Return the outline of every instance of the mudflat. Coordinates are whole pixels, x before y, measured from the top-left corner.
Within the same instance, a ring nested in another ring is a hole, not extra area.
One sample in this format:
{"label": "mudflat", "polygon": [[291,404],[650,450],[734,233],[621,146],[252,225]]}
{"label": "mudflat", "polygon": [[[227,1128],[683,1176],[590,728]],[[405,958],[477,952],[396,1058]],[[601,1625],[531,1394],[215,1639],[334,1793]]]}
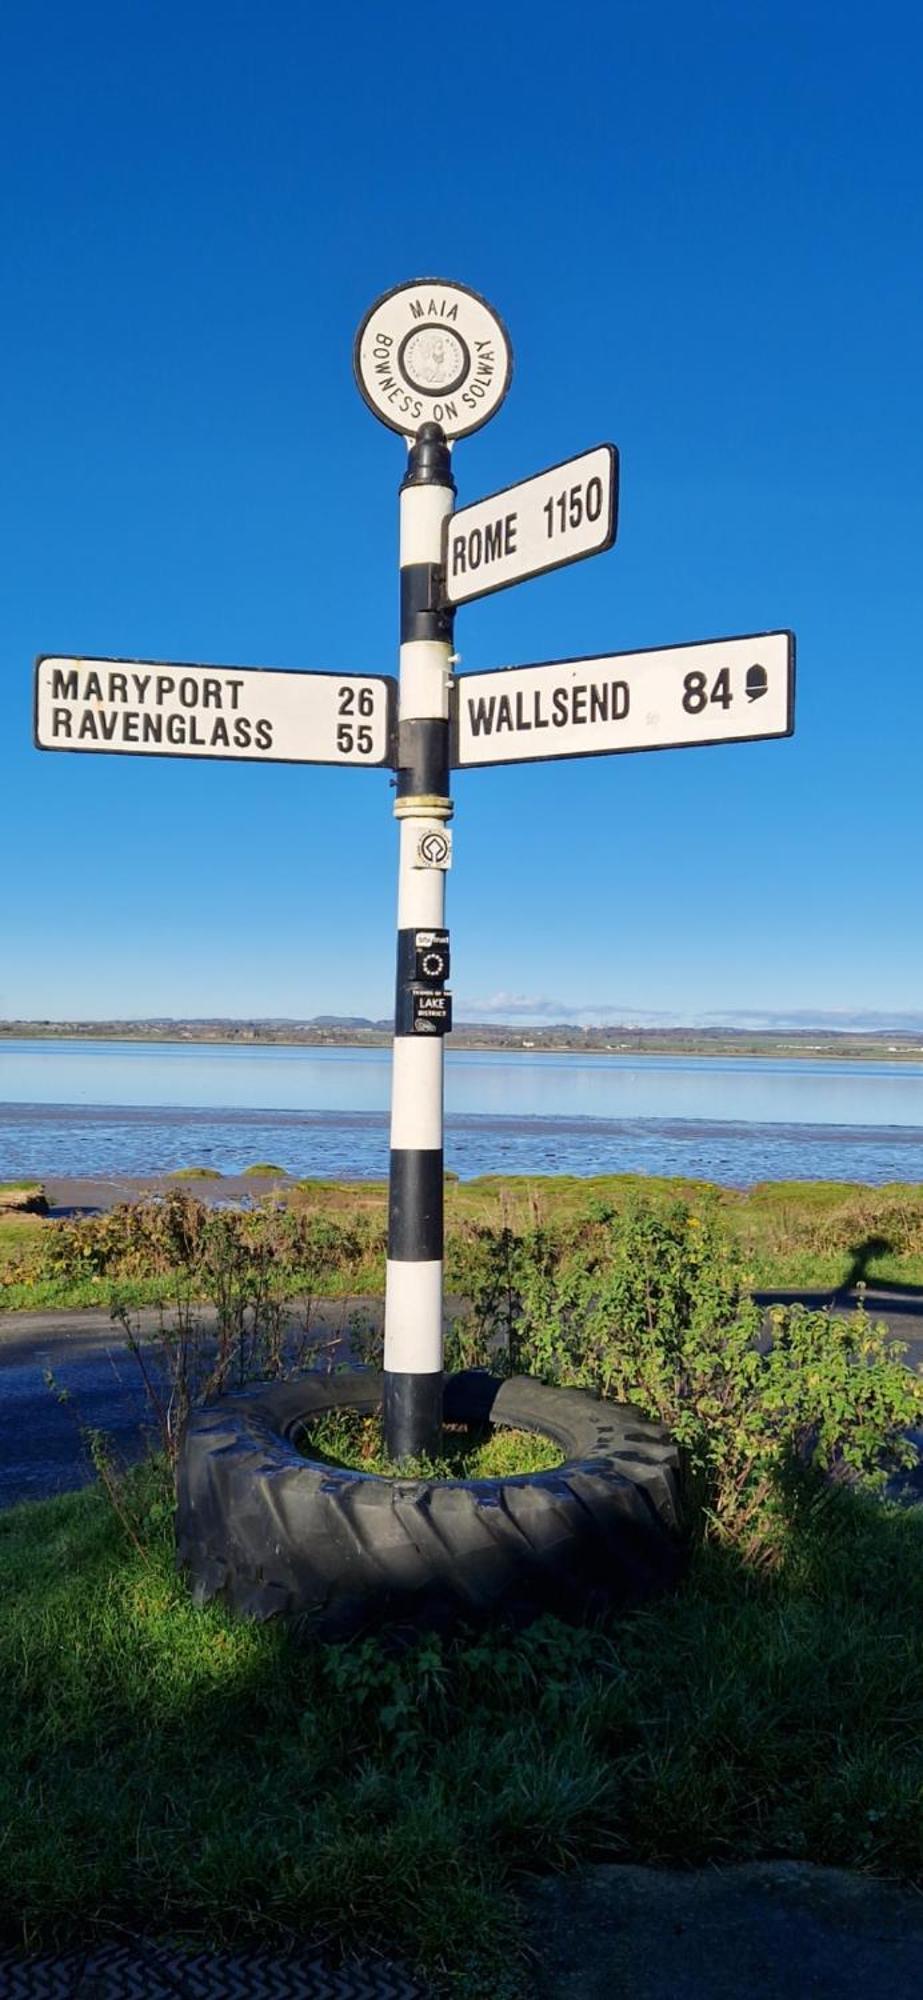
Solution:
{"label": "mudflat", "polygon": [[105,1212],[125,1202],[136,1201],[178,1190],[189,1192],[210,1206],[253,1204],[266,1194],[290,1184],[287,1175],[282,1173],[270,1175],[211,1176],[157,1175],[142,1177],[83,1178],[51,1177],[43,1181],[51,1217]]}

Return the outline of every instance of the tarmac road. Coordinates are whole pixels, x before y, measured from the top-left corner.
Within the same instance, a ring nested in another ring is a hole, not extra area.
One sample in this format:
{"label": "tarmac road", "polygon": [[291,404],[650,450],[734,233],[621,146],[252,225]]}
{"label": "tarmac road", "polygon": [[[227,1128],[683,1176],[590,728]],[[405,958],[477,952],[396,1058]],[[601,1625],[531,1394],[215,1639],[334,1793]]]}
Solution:
{"label": "tarmac road", "polygon": [[[139,1362],[127,1347],[121,1328],[103,1310],[0,1313],[0,1507],[73,1489],[91,1481],[95,1476],[81,1437],[81,1427],[101,1430],[117,1453],[128,1461],[140,1455],[155,1433]],[[348,1352],[348,1320],[358,1309],[380,1317],[381,1302],[350,1299],[322,1302],[312,1314],[312,1330],[333,1343],[331,1358]],[[131,1322],[143,1339],[154,1340],[161,1320],[157,1309],[134,1312]],[[215,1312],[203,1306],[197,1318],[205,1331],[214,1326]],[[156,1372],[156,1348],[145,1348],[145,1364]],[[53,1388],[45,1381],[46,1372],[54,1376]],[[58,1400],[65,1391],[70,1401]]]}

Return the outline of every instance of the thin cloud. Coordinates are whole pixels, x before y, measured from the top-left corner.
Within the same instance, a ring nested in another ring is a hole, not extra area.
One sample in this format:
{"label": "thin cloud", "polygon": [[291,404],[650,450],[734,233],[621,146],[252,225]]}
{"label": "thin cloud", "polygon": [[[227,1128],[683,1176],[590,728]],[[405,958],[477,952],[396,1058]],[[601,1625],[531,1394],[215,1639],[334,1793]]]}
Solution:
{"label": "thin cloud", "polygon": [[923,1031],[923,1012],[911,1010],[839,1010],[803,1009],[781,1010],[740,1009],[704,1017],[713,1025],[763,1026],[769,1028],[789,1028],[795,1030],[821,1029],[827,1032],[901,1032],[918,1033]]}
{"label": "thin cloud", "polygon": [[834,1010],[818,1008],[764,1009],[667,1010],[646,1008],[624,1003],[577,1003],[553,996],[523,994],[502,990],[486,996],[458,999],[456,1011],[458,1019],[501,1022],[518,1020],[598,1027],[720,1029],[839,1033],[862,1032],[923,1034],[923,1012],[914,1010]]}
{"label": "thin cloud", "polygon": [[557,1023],[583,1023],[589,1026],[613,1024],[628,1025],[678,1024],[681,1017],[672,1012],[640,1008],[626,1004],[602,1003],[575,1003],[555,997],[517,994],[502,991],[486,997],[459,999],[457,1009],[460,1019],[504,1020],[514,1018],[542,1019]]}

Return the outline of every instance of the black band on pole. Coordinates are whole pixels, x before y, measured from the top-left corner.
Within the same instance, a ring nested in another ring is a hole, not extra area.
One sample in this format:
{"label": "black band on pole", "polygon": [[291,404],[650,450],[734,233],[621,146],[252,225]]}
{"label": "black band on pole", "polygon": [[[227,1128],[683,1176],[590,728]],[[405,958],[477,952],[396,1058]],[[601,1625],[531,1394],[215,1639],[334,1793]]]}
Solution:
{"label": "black band on pole", "polygon": [[419,563],[406,566],[400,570],[400,634],[402,643],[423,640],[452,641],[454,628],[454,608],[443,602],[444,573],[439,565],[432,563]]}
{"label": "black band on pole", "polygon": [[397,1459],[419,1456],[421,1438],[437,1440],[441,1438],[443,1385],[442,1372],[426,1374],[385,1371],[383,1378],[383,1419],[391,1457]]}
{"label": "black band on pole", "polygon": [[429,1262],[442,1259],[443,1250],[444,1167],[442,1149],[425,1150],[424,1149],[392,1150],[390,1156],[388,1247],[389,1258],[399,1262]]}
{"label": "black band on pole", "polygon": [[450,747],[450,728],[448,720],[441,718],[425,718],[400,723],[398,730],[398,763],[396,787],[398,797],[421,797],[447,799],[449,795],[450,773],[449,753]]}

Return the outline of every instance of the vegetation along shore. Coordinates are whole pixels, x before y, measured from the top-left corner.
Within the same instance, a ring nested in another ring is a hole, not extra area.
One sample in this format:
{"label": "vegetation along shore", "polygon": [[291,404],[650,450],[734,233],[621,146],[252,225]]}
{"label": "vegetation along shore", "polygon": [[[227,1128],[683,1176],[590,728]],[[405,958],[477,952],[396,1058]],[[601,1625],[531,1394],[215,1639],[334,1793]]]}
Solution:
{"label": "vegetation along shore", "polygon": [[[0,1187],[0,1309],[158,1303],[176,1284],[202,1286],[193,1247],[217,1229],[236,1230],[244,1253],[272,1259],[273,1283],[291,1298],[308,1289],[313,1296],[376,1295],[383,1289],[387,1212],[386,1184],[290,1179],[270,1162],[256,1162],[250,1173],[226,1184],[216,1170],[193,1166],[158,1181],[139,1182],[125,1201],[124,1185],[90,1184],[82,1190],[91,1209],[109,1197],[108,1212],[49,1216],[47,1194],[37,1183]],[[513,1242],[540,1242],[545,1252],[582,1258],[588,1270],[603,1256],[617,1221],[642,1202],[662,1213],[679,1201],[695,1216],[712,1217],[739,1258],[744,1286],[757,1290],[812,1288],[837,1293],[861,1285],[923,1286],[923,1185],[899,1183],[875,1187],[837,1182],[767,1182],[743,1191],[693,1181],[624,1176],[525,1179],[492,1175],[464,1182],[446,1176],[446,1278],[451,1294],[466,1295],[472,1282],[472,1261],[486,1270]],[[225,1223],[208,1218],[217,1196]]]}

